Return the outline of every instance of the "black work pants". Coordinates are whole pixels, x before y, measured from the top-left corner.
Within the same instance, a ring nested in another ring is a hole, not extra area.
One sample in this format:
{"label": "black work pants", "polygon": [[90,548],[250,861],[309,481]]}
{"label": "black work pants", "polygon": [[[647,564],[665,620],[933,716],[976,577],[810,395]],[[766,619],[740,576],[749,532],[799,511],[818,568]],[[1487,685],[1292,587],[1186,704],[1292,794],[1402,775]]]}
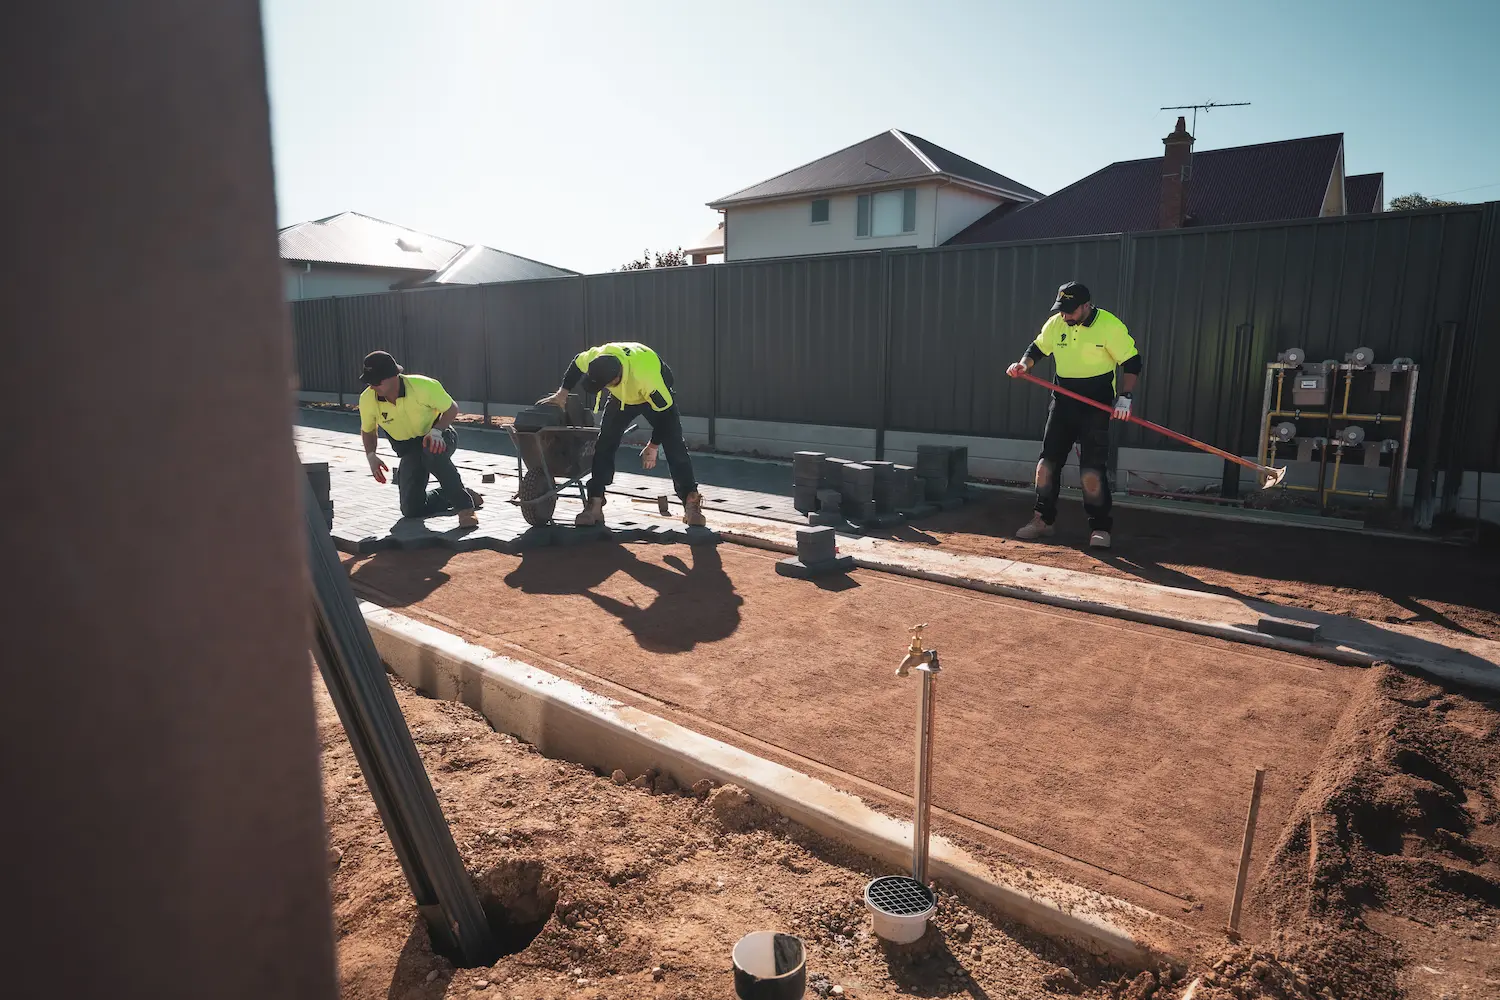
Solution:
{"label": "black work pants", "polygon": [[[464,487],[461,476],[453,461],[458,439],[457,431],[450,426],[441,433],[447,448],[440,454],[429,453],[422,446],[422,437],[393,443],[401,459],[395,473],[401,513],[405,517],[423,518],[445,512],[466,510],[473,507],[473,500]],[[427,487],[434,477],[439,487],[429,492]]]}
{"label": "black work pants", "polygon": [[665,410],[656,411],[647,404],[623,405],[610,394],[601,419],[601,430],[594,453],[591,478],[587,488],[588,497],[603,497],[615,476],[615,456],[625,431],[636,416],[643,416],[653,429],[651,443],[660,445],[665,455],[677,497],[684,500],[698,489],[683,432],[680,415],[675,402]]}
{"label": "black work pants", "polygon": [[1046,467],[1038,476],[1035,510],[1048,525],[1056,520],[1062,470],[1074,445],[1078,445],[1085,506],[1091,531],[1110,531],[1112,527],[1110,488],[1108,478],[1111,415],[1074,399],[1054,395],[1050,405],[1039,462]]}

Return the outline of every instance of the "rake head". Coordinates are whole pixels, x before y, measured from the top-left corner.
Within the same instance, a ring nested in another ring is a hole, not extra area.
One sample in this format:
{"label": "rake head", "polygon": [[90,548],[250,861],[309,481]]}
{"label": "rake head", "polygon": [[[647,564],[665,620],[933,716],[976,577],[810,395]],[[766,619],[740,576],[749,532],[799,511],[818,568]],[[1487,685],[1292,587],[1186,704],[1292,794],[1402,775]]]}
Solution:
{"label": "rake head", "polygon": [[1270,489],[1282,484],[1288,471],[1287,467],[1277,468],[1264,467],[1260,470],[1261,478],[1261,490]]}

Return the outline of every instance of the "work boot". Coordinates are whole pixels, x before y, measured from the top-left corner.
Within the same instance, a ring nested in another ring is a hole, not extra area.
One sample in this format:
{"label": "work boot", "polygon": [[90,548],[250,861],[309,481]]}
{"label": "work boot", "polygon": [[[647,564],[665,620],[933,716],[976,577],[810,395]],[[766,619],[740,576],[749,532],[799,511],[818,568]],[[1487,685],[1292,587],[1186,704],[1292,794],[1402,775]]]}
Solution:
{"label": "work boot", "polygon": [[478,526],[479,522],[475,508],[458,511],[458,524],[460,528],[474,528]]}
{"label": "work boot", "polygon": [[603,509],[605,501],[605,497],[589,497],[585,508],[575,519],[575,526],[580,527],[598,526],[604,523]]}
{"label": "work boot", "polygon": [[1093,531],[1090,536],[1089,547],[1099,549],[1107,549],[1111,548],[1112,541],[1110,532],[1106,531]]}
{"label": "work boot", "polygon": [[1041,515],[1037,512],[1029,522],[1018,530],[1015,535],[1017,539],[1030,541],[1043,537],[1049,537],[1054,534],[1055,528],[1043,520]]}
{"label": "work boot", "polygon": [[706,519],[702,512],[702,498],[700,492],[694,491],[683,500],[685,511],[682,521],[687,525],[701,527],[706,526]]}

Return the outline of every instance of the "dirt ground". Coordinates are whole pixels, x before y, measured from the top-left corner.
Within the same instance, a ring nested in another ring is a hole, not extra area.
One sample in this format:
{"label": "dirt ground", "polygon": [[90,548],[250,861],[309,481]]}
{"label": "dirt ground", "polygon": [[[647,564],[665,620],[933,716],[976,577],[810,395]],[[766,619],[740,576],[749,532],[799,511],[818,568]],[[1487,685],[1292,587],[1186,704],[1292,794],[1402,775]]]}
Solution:
{"label": "dirt ground", "polygon": [[979,910],[939,885],[940,907],[927,938],[911,949],[890,949],[872,937],[859,900],[864,882],[881,872],[861,857],[787,822],[730,789],[673,790],[664,782],[615,780],[538,755],[533,748],[491,729],[471,708],[425,698],[393,678],[396,696],[465,861],[482,892],[505,902],[520,925],[501,926],[514,953],[489,968],[460,969],[433,953],[348,743],[321,682],[315,680],[341,989],[344,1000],[474,997],[541,1000],[568,996],[611,1000],[730,996],[729,950],[740,935],[756,928],[796,933],[808,944],[809,997],[1005,997],[1027,1000],[1069,995],[1126,1000],[1182,996],[1196,980],[1195,1000],[1452,1000],[1500,996],[1500,862],[1495,775],[1500,762],[1496,702],[1471,699],[1389,670],[1378,670],[1341,721],[1252,895],[1276,919],[1275,941],[1255,946],[1205,942],[1186,964],[1130,977]]}
{"label": "dirt ground", "polygon": [[342,997],[346,1000],[435,1000],[446,997],[487,997],[502,1000],[701,998],[733,997],[730,951],[740,935],[770,929],[800,936],[808,948],[809,997],[969,996],[1039,1000],[1061,989],[1097,998],[1118,995],[1121,974],[975,909],[939,887],[939,911],[928,937],[910,950],[887,949],[871,936],[861,897],[868,879],[888,872],[720,788],[706,801],[690,793],[654,794],[539,755],[533,748],[492,730],[477,713],[459,704],[426,699],[396,681],[397,698],[465,861],[478,884],[506,902],[528,926],[511,946],[530,945],[489,968],[461,969],[434,953],[327,692],[316,682]]}
{"label": "dirt ground", "polygon": [[[941,652],[934,782],[934,804],[1032,845],[1125,880],[1088,883],[1202,927],[1223,926],[1237,862],[1244,815],[1256,764],[1268,766],[1260,819],[1269,844],[1296,801],[1351,694],[1371,676],[1366,672],[1142,625],[1128,624],[866,571],[819,586],[774,574],[775,555],[740,547],[639,544],[539,550],[524,556],[432,550],[382,553],[351,563],[354,584],[378,603],[413,608],[474,641],[543,665],[570,665],[588,673],[574,679],[612,696],[639,694],[688,715],[685,724],[727,727],[712,734],[761,753],[746,737],[899,794],[910,793],[916,682],[893,677],[912,623],[927,622],[927,641]],[[951,831],[972,840],[977,830],[967,826]],[[858,795],[866,789],[833,779]]]}
{"label": "dirt ground", "polygon": [[993,493],[981,501],[904,526],[893,537],[963,552],[1022,560],[1027,562],[1376,620],[1445,629],[1500,640],[1500,547],[1488,540],[1480,546],[1462,546],[1364,536],[1334,531],[1223,521],[1141,509],[1115,508],[1114,549],[1104,553],[1087,550],[1087,521],[1078,500],[1062,500],[1056,537],[1040,542],[1020,542],[1011,535],[1031,517],[1031,499],[1020,495]]}

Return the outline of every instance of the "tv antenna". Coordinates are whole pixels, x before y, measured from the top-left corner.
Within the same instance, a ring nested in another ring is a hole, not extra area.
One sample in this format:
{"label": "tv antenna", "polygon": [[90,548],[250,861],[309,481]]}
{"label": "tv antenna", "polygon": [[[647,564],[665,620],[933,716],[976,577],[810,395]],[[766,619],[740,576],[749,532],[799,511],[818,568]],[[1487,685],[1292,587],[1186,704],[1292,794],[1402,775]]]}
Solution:
{"label": "tv antenna", "polygon": [[1217,107],[1248,106],[1253,102],[1209,102],[1184,106],[1163,107],[1158,110],[1190,110],[1194,112],[1193,117],[1192,132],[1195,137],[1197,133],[1196,120],[1197,114],[1200,109],[1206,112]]}

